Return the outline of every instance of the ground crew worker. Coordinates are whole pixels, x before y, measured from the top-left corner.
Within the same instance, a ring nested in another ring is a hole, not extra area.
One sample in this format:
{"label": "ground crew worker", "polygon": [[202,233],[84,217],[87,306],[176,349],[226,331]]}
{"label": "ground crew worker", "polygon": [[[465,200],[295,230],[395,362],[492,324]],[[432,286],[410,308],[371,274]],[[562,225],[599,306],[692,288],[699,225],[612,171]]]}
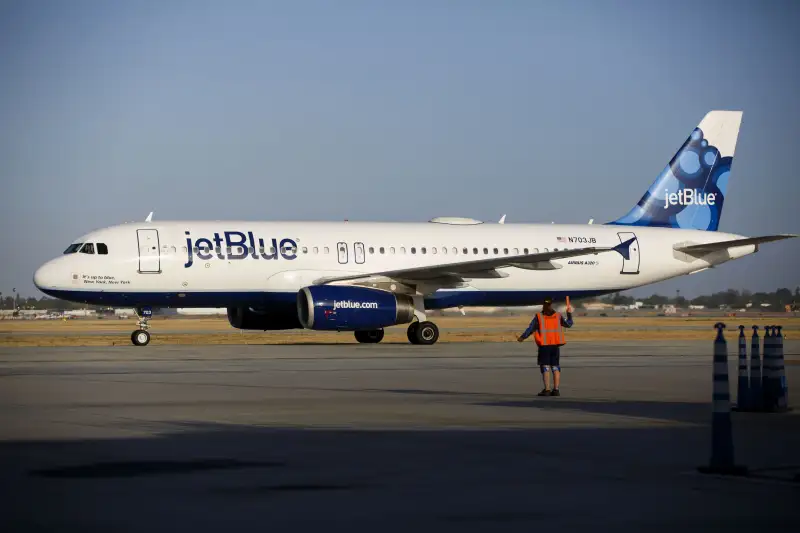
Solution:
{"label": "ground crew worker", "polygon": [[[569,328],[573,326],[572,309],[569,303],[569,297],[567,297],[567,315],[566,319],[552,308],[552,298],[548,297],[544,300],[542,312],[536,314],[528,327],[522,335],[517,338],[518,342],[522,342],[533,333],[535,341],[538,347],[538,356],[537,361],[542,374],[544,389],[537,395],[542,396],[560,396],[560,347],[566,343],[564,328]],[[550,387],[549,375],[551,371],[553,375],[553,387],[551,391]]]}

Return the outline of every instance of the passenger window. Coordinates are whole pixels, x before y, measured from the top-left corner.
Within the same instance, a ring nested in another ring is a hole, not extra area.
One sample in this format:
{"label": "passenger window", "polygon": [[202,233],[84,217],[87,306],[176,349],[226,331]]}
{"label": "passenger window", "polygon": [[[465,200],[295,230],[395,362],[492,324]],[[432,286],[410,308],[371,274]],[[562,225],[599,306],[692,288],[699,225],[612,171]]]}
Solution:
{"label": "passenger window", "polygon": [[400,247],[399,252],[401,254],[405,254],[405,249],[404,247]]}
{"label": "passenger window", "polygon": [[93,254],[95,253],[94,248],[94,244],[92,243],[85,243],[81,249],[80,248],[80,253],[89,254]]}
{"label": "passenger window", "polygon": [[[174,246],[172,246],[170,247],[171,253],[175,253],[177,252],[177,248]],[[106,248],[106,252],[107,254],[107,250]],[[102,253],[101,251],[100,253]]]}
{"label": "passenger window", "polygon": [[457,255],[458,251],[456,247],[453,247],[452,250],[453,255]]}
{"label": "passenger window", "polygon": [[426,254],[426,248],[424,247],[421,248],[421,253],[424,254]]}
{"label": "passenger window", "polygon": [[503,250],[505,255],[508,255],[509,252],[507,248],[503,248],[505,249]]}
{"label": "passenger window", "polygon": [[318,247],[314,247],[313,249],[313,253],[316,254],[318,254],[319,250]]}
{"label": "passenger window", "polygon": [[488,248],[483,248],[483,253],[486,255],[488,255],[489,251],[488,253]]}
{"label": "passenger window", "polygon": [[414,247],[411,248],[411,253],[414,254],[416,254],[416,248]]}
{"label": "passenger window", "polygon": [[308,248],[306,247],[302,247],[302,252],[303,254],[307,254],[308,252]]}
{"label": "passenger window", "polygon": [[519,250],[518,248],[514,248],[513,250],[513,254],[515,255],[519,255]]}
{"label": "passenger window", "polygon": [[327,247],[324,247],[324,254],[329,254],[329,247],[325,246]]}
{"label": "passenger window", "polygon": [[[442,252],[443,254],[447,254],[447,249],[446,247],[442,247]],[[432,251],[435,255],[437,253],[437,249],[435,246]]]}
{"label": "passenger window", "polygon": [[390,247],[389,252],[390,250],[390,254],[394,255],[395,253],[395,249],[394,247]]}
{"label": "passenger window", "polygon": [[384,247],[380,247],[379,251],[381,255],[385,253],[385,251]]}
{"label": "passenger window", "polygon": [[369,247],[369,253],[370,255],[374,254],[374,247]]}
{"label": "passenger window", "polygon": [[473,254],[477,255],[478,253],[478,248],[474,247],[476,248],[473,248]]}
{"label": "passenger window", "polygon": [[108,253],[108,249],[105,243],[98,243],[97,246],[97,253],[101,255],[107,255]]}
{"label": "passenger window", "polygon": [[[182,248],[182,252],[184,253],[188,253],[188,250],[186,246],[183,246]],[[197,253],[197,249],[195,246],[194,251],[196,253]]]}
{"label": "passenger window", "polygon": [[493,252],[496,256],[498,254],[498,250],[499,249],[495,248],[494,247]]}
{"label": "passenger window", "polygon": [[549,250],[548,249],[548,248],[545,248],[543,249],[546,254]]}

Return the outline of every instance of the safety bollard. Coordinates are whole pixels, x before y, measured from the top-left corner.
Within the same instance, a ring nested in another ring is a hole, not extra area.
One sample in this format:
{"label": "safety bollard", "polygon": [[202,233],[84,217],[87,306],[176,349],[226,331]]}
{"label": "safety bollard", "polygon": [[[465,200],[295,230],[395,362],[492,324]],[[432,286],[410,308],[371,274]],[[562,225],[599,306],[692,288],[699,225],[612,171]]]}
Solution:
{"label": "safety bollard", "polygon": [[783,345],[782,326],[775,326],[775,330],[773,334],[773,342],[775,346],[774,369],[775,373],[776,401],[776,411],[783,412],[789,411],[788,400],[788,387],[786,377],[784,360]]}
{"label": "safety bollard", "polygon": [[763,409],[762,374],[760,352],[760,339],[758,333],[758,325],[752,326],[753,332],[751,346],[750,375],[748,397],[751,409],[757,411]]}
{"label": "safety bollard", "polygon": [[709,465],[705,467],[699,467],[698,470],[703,473],[731,475],[742,475],[747,473],[746,467],[734,465],[734,452],[731,421],[727,355],[727,345],[723,332],[726,324],[718,323],[714,326],[717,330],[717,335],[714,342],[712,411],[712,449]]}
{"label": "safety bollard", "polygon": [[774,387],[773,358],[773,345],[772,326],[769,325],[765,327],[765,334],[763,340],[763,348],[762,352],[763,356],[762,379],[762,410],[767,412],[774,410],[776,397]]}
{"label": "safety bollard", "polygon": [[748,387],[747,346],[747,340],[744,333],[745,326],[740,324],[739,329],[738,345],[739,349],[738,357],[737,404],[735,410],[740,411],[747,411],[751,410],[748,394]]}

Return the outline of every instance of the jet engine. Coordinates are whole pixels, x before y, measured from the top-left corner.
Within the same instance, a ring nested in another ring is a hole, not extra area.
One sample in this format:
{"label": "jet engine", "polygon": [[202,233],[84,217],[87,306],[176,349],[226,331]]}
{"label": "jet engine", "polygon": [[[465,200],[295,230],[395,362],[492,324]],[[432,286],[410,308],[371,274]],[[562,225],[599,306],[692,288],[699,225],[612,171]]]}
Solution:
{"label": "jet engine", "polygon": [[299,321],[304,328],[316,330],[355,331],[374,330],[398,324],[410,323],[414,317],[414,303],[411,296],[370,288],[351,286],[320,285],[307,287],[300,290],[297,297],[297,310]]}

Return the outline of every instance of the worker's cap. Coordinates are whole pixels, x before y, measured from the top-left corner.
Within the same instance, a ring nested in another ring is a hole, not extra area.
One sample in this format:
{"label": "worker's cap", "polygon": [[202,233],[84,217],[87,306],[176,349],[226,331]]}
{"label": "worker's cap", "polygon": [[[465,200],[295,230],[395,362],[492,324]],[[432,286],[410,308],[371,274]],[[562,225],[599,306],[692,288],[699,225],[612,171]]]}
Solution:
{"label": "worker's cap", "polygon": [[552,297],[547,296],[549,297],[545,297],[543,303],[546,304],[552,304],[552,301],[553,303]]}

